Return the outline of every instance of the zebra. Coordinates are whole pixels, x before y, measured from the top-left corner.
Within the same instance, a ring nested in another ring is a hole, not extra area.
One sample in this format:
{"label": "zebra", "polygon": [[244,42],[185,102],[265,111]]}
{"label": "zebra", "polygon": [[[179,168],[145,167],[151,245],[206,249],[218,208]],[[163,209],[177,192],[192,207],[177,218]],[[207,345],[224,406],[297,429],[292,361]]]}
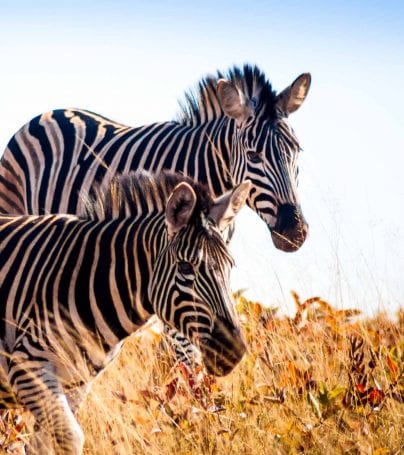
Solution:
{"label": "zebra", "polygon": [[[242,68],[232,67],[225,73],[218,71],[216,75],[202,78],[195,90],[187,92],[176,120],[137,127],[126,126],[89,111],[77,109],[61,109],[39,115],[21,128],[11,139],[0,161],[0,213],[44,214],[49,213],[82,213],[83,196],[89,192],[95,182],[102,182],[117,173],[123,173],[138,169],[144,169],[155,172],[166,169],[181,173],[207,185],[211,193],[216,196],[229,190],[236,184],[248,179],[252,183],[246,204],[255,211],[268,226],[275,247],[286,252],[297,251],[307,238],[308,226],[301,209],[297,192],[299,143],[287,117],[299,108],[306,98],[311,82],[310,73],[303,73],[281,92],[277,94],[262,71],[256,66],[246,64]],[[179,358],[183,350],[188,357],[186,342],[178,335],[174,344]],[[233,228],[228,224],[226,237],[231,238]],[[164,330],[173,336],[173,330],[167,326]]]}
{"label": "zebra", "polygon": [[297,161],[300,145],[288,121],[288,116],[297,110],[304,101],[309,90],[311,79],[310,73],[303,73],[286,89],[276,94],[263,72],[257,66],[245,65],[242,69],[233,66],[225,75],[218,71],[216,76],[207,76],[200,81],[197,90],[187,92],[177,120],[136,127],[129,127],[88,111],[77,109],[60,109],[42,114],[28,122],[11,138],[0,162],[0,212],[32,214],[59,213],[80,213],[82,198],[94,184],[118,172],[141,169],[157,172],[163,169],[179,172],[207,185],[212,194],[219,195],[246,179],[253,183],[246,203],[261,217],[270,229],[274,245],[284,251],[296,251],[306,239],[308,227],[301,210],[297,190]]}
{"label": "zebra", "polygon": [[0,308],[0,403],[2,407],[26,407],[33,413],[38,427],[49,431],[36,433],[30,448],[38,453],[49,453],[52,444],[57,454],[82,454],[84,436],[75,416],[92,380],[109,364],[119,351],[124,339],[140,327],[154,314],[199,347],[208,373],[221,376],[228,374],[242,358],[246,346],[231,299],[229,273],[233,262],[219,228],[231,222],[244,204],[250,189],[250,181],[243,182],[215,199],[204,186],[178,174],[163,171],[157,175],[139,171],[113,178],[109,184],[99,186],[84,203],[85,213],[80,217],[70,214],[28,215],[0,215],[0,292],[2,304]]}

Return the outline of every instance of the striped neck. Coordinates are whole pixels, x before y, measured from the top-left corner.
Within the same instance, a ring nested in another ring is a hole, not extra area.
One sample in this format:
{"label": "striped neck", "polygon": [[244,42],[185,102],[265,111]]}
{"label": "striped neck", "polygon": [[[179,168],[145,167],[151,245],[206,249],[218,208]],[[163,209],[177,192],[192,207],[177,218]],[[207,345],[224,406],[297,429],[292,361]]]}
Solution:
{"label": "striped neck", "polygon": [[[184,172],[185,175],[206,185],[213,196],[218,196],[233,188],[234,184],[233,177],[231,173],[231,156],[232,152],[235,128],[235,122],[222,114],[220,117],[210,121],[205,124],[197,126],[190,125],[182,128],[182,137],[185,138],[181,143],[176,152],[183,156],[176,162],[176,171]],[[197,144],[197,146],[188,146],[192,143]]]}

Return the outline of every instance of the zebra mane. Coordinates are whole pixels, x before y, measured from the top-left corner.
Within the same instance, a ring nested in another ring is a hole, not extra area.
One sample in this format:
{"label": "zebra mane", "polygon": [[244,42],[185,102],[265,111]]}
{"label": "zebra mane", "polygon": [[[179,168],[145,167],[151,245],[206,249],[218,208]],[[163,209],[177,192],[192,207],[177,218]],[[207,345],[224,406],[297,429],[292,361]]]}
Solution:
{"label": "zebra mane", "polygon": [[165,210],[167,200],[174,188],[181,182],[186,182],[194,189],[197,199],[194,214],[207,213],[213,202],[211,195],[205,186],[183,175],[169,171],[163,171],[153,174],[143,170],[115,176],[106,184],[95,186],[89,196],[84,199],[84,211],[83,216],[98,221],[102,220],[142,216],[159,211]]}
{"label": "zebra mane", "polygon": [[221,235],[217,229],[210,229],[205,221],[210,209],[214,202],[209,192],[205,186],[183,175],[165,170],[155,175],[143,170],[115,176],[107,185],[100,185],[94,188],[91,196],[84,198],[84,217],[98,221],[143,216],[159,211],[164,212],[167,201],[174,188],[181,182],[187,182],[195,192],[197,199],[191,220],[197,226],[205,259],[213,264],[235,264]]}
{"label": "zebra mane", "polygon": [[261,106],[264,110],[264,115],[271,119],[275,118],[276,114],[275,104],[276,100],[276,93],[272,88],[271,84],[267,79],[264,73],[255,65],[245,64],[242,69],[236,66],[233,67],[224,74],[218,70],[216,76],[206,76],[199,82],[195,90],[190,90],[184,94],[185,101],[179,103],[180,107],[180,111],[177,117],[179,123],[193,126],[222,117],[224,113],[220,105],[216,90],[218,80],[223,78],[231,81],[240,90],[245,94],[248,99],[255,98],[257,106]]}

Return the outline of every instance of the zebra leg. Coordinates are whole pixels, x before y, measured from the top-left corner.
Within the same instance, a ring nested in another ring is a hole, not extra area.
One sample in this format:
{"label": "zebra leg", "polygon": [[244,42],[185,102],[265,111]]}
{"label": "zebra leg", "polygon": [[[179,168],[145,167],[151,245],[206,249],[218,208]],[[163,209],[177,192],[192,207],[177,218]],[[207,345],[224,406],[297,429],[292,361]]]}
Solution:
{"label": "zebra leg", "polygon": [[19,402],[32,412],[36,422],[34,435],[27,453],[37,454],[78,455],[82,454],[84,442],[84,435],[69,405],[66,397],[54,373],[52,366],[49,362],[44,362],[20,358],[16,360],[14,355],[9,367],[9,378]]}
{"label": "zebra leg", "polygon": [[11,409],[20,407],[17,401],[14,393],[8,384],[0,379],[0,409]]}
{"label": "zebra leg", "polygon": [[167,347],[175,356],[176,361],[184,363],[192,369],[196,364],[200,362],[200,353],[181,333],[165,324],[163,331],[164,337],[160,343],[159,347],[159,351],[166,351]]}
{"label": "zebra leg", "polygon": [[74,415],[76,416],[79,410],[81,405],[85,399],[89,391],[90,385],[91,384],[84,384],[84,385],[76,387],[75,388],[70,390],[66,394],[67,400],[70,408]]}
{"label": "zebra leg", "polygon": [[0,341],[0,409],[9,408],[18,408],[19,406],[14,393],[8,380],[6,372],[8,368],[7,361],[7,355],[5,352],[4,346],[2,341]]}
{"label": "zebra leg", "polygon": [[0,366],[0,409],[8,408],[7,409],[20,407],[16,399],[16,397],[8,381],[8,379],[3,369]]}

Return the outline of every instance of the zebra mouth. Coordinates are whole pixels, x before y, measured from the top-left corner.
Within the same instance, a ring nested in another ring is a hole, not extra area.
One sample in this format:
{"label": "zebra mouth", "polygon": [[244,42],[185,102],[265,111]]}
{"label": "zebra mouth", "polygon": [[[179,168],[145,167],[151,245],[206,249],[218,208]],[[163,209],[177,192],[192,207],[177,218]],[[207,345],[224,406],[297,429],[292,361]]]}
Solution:
{"label": "zebra mouth", "polygon": [[308,232],[308,225],[301,212],[300,208],[290,204],[281,204],[278,209],[278,214],[276,223],[274,227],[270,228],[272,240],[276,248],[285,252],[294,252],[298,250],[306,240]]}
{"label": "zebra mouth", "polygon": [[307,234],[303,236],[295,233],[296,232],[286,232],[288,231],[279,232],[275,229],[271,229],[271,235],[274,246],[278,249],[284,252],[293,252],[297,251],[301,247],[305,240],[307,236]]}

